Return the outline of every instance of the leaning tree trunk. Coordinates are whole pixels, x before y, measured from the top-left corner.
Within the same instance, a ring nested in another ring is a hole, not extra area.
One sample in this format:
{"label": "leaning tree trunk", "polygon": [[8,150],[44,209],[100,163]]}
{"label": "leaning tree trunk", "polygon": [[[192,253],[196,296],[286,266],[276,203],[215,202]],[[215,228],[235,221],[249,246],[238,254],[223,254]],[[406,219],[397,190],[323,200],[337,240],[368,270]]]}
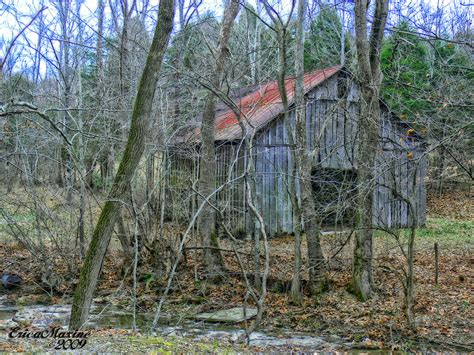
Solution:
{"label": "leaning tree trunk", "polygon": [[114,226],[121,207],[121,200],[127,195],[129,186],[145,147],[145,139],[152,111],[152,105],[157,83],[164,54],[169,42],[170,35],[173,27],[174,9],[174,0],[161,0],[158,17],[158,21],[153,40],[141,78],[134,104],[129,135],[125,151],[107,200],[102,210],[94,231],[75,292],[69,325],[70,329],[79,329],[86,322],[99,274],[101,270],[105,254],[110,241]]}
{"label": "leaning tree trunk", "polygon": [[377,0],[371,26],[370,41],[367,37],[367,22],[368,0],[356,0],[355,9],[357,60],[361,89],[358,148],[357,153],[358,175],[358,222],[354,252],[352,282],[351,289],[359,299],[365,300],[371,297],[373,293],[373,280],[372,269],[373,249],[372,245],[373,233],[372,227],[373,205],[373,191],[375,164],[379,141],[380,111],[379,95],[382,76],[380,69],[380,50],[388,13],[388,0]]}
{"label": "leaning tree trunk", "polygon": [[[215,173],[216,169],[215,156],[215,134],[214,130],[216,103],[215,93],[209,92],[206,99],[203,115],[201,129],[202,145],[200,169],[199,189],[202,197],[213,196],[209,198],[210,205],[215,205],[216,198],[212,193],[215,189]],[[206,271],[211,278],[217,280],[224,270],[224,264],[222,256],[219,250],[219,243],[216,228],[216,214],[214,209],[209,205],[204,208],[201,214],[200,223],[200,230]],[[222,86],[225,63],[230,54],[228,44],[232,27],[240,8],[238,0],[233,0],[228,2],[224,12],[224,16],[219,37],[219,43],[216,54],[215,68],[211,82],[216,91],[220,91]]]}

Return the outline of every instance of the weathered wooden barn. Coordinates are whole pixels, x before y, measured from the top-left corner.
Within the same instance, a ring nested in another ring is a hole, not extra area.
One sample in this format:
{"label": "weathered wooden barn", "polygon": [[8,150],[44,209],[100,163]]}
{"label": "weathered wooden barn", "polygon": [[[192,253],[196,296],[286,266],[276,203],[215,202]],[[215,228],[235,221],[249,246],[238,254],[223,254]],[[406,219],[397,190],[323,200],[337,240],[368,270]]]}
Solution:
{"label": "weathered wooden barn", "polygon": [[[350,225],[354,223],[353,214],[356,192],[357,162],[355,158],[359,130],[358,121],[360,99],[358,85],[351,75],[343,68],[337,66],[305,74],[304,81],[306,102],[308,142],[314,154],[313,184],[316,204],[325,224],[338,225]],[[265,220],[270,235],[293,232],[293,211],[288,188],[288,178],[292,173],[289,168],[292,156],[277,82],[270,82],[251,88],[243,88],[236,99],[241,111],[257,131],[255,138],[256,153],[255,158],[257,204]],[[381,103],[381,116],[380,143],[377,148],[377,167],[375,172],[373,222],[375,227],[390,228],[400,228],[409,226],[410,214],[414,213],[419,226],[425,224],[426,206],[425,177],[427,168],[423,140],[406,124]],[[246,161],[241,135],[241,130],[234,112],[220,104],[216,113],[215,135],[217,158],[216,187],[227,185],[217,194],[219,207],[224,210],[225,221],[235,233],[243,232],[249,225],[249,216],[247,212],[245,186],[242,175]],[[199,147],[200,125],[199,118],[179,134],[179,141],[170,151],[170,191],[168,200],[169,214],[175,218],[187,219],[196,207],[196,195],[192,186],[199,175]],[[290,124],[295,125],[294,96],[294,79],[288,78],[286,84],[290,106]],[[416,211],[410,211],[406,202],[397,197],[397,192],[415,198]]]}

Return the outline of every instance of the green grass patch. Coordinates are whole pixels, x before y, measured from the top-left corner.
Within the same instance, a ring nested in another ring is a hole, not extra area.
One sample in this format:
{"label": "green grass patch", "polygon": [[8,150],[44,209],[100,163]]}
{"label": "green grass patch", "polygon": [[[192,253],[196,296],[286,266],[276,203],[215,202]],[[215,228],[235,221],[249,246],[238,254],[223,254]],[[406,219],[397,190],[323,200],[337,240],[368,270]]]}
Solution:
{"label": "green grass patch", "polygon": [[[22,213],[17,213],[9,216],[16,222],[19,223],[26,222],[30,222],[34,221],[36,217],[34,213],[28,213],[20,214]],[[9,222],[2,216],[0,216],[0,224],[7,223]]]}
{"label": "green grass patch", "polygon": [[[419,245],[424,243],[431,244],[436,242],[440,245],[451,246],[461,246],[474,247],[474,221],[468,220],[459,220],[440,217],[429,217],[425,227],[417,228],[415,244]],[[381,231],[377,231],[375,235],[381,241],[385,240],[390,244],[391,244],[390,240],[394,241],[393,236]],[[410,230],[407,228],[399,231],[401,239],[405,242],[410,234]]]}
{"label": "green grass patch", "polygon": [[428,218],[427,227],[418,229],[417,236],[420,239],[428,240],[446,243],[474,243],[474,221],[470,220],[458,220],[436,217],[438,218]]}
{"label": "green grass patch", "polygon": [[160,337],[140,336],[132,336],[128,337],[129,342],[138,344],[142,345],[161,346],[162,346],[171,350],[177,345],[175,343]]}
{"label": "green grass patch", "polygon": [[130,336],[126,338],[134,348],[149,352],[152,349],[152,353],[156,353],[160,354],[164,353],[189,352],[189,351],[198,352],[213,353],[217,351],[220,353],[234,353],[235,351],[231,348],[227,346],[222,346],[218,340],[208,341],[196,341],[195,339],[184,337],[168,337],[164,338],[159,336]]}

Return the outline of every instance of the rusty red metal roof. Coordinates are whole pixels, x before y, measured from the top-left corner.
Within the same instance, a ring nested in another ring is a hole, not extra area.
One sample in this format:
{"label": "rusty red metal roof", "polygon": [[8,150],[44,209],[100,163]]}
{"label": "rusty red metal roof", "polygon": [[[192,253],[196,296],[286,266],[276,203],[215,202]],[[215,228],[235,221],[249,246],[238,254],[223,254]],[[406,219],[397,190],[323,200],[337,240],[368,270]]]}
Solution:
{"label": "rusty red metal roof", "polygon": [[[257,129],[257,130],[266,125],[283,112],[283,104],[282,104],[277,81],[273,81],[268,83],[263,84],[251,93],[238,99],[236,103],[240,111],[243,122]],[[230,109],[216,113],[215,126],[215,140],[220,141],[233,140],[241,138],[242,134],[236,114]],[[320,84],[340,70],[342,66],[336,66],[328,68],[316,70],[304,75],[304,91],[306,93]],[[293,104],[295,91],[295,79],[292,77],[285,79],[285,85],[287,93],[289,105]],[[193,140],[200,140],[200,127],[196,127],[192,132],[188,132],[186,141]]]}

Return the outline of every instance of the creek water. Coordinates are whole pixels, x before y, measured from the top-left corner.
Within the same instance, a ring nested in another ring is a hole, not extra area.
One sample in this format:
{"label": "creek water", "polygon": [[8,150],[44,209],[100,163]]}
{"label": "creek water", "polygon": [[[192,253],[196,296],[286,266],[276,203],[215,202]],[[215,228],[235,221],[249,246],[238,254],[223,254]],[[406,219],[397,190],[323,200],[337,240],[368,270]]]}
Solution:
{"label": "creek water", "polygon": [[[0,298],[0,330],[5,330],[17,326],[34,326],[39,328],[51,326],[59,326],[66,327],[71,307],[70,305],[39,305],[17,306]],[[244,330],[236,325],[198,321],[185,317],[163,315],[155,332],[161,336],[186,336],[198,340],[217,340],[224,339],[235,341],[244,334]],[[348,349],[353,345],[338,337],[325,338],[313,335],[293,332],[289,330],[273,334],[261,332],[253,332],[250,338],[250,345],[259,347],[272,346],[292,346],[307,347],[313,349],[343,348]],[[133,325],[133,314],[129,311],[113,306],[94,305],[91,310],[91,315],[87,327],[96,328],[132,329]],[[136,324],[139,330],[147,332],[153,319],[153,313],[136,313]]]}

